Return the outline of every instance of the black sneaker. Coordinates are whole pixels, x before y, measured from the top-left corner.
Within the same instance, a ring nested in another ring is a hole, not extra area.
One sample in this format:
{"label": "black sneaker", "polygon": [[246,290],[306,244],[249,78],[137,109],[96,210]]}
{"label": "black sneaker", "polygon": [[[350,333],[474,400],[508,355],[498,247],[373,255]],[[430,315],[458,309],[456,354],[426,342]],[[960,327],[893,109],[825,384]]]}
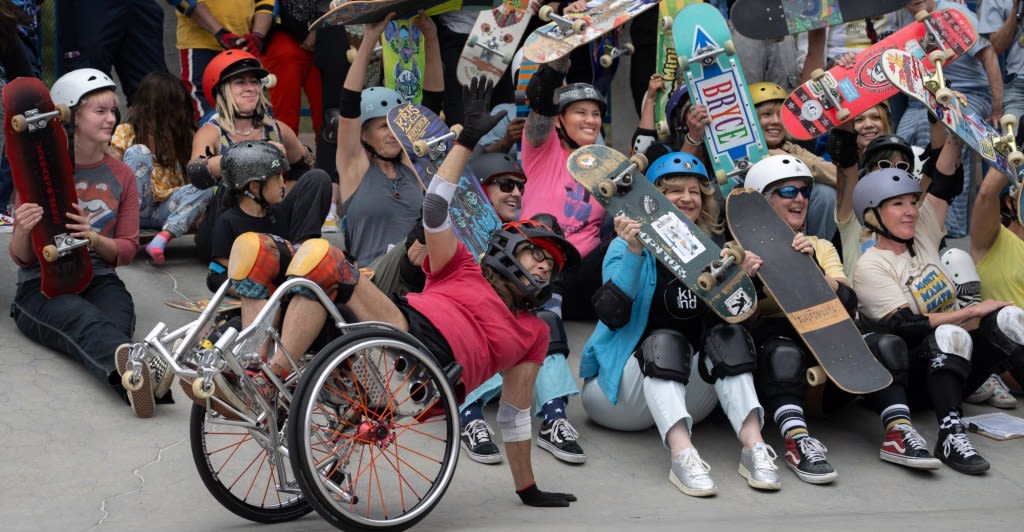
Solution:
{"label": "black sneaker", "polygon": [[502,454],[499,448],[492,440],[493,431],[484,419],[475,419],[467,424],[461,432],[461,447],[469,456],[474,461],[485,464],[493,464],[500,463],[502,459]]}
{"label": "black sneaker", "polygon": [[934,454],[944,463],[956,471],[966,474],[981,474],[989,470],[990,464],[978,454],[969,440],[961,424],[955,424],[949,429],[940,429],[938,436]]}
{"label": "black sneaker", "polygon": [[798,439],[785,438],[785,462],[797,475],[802,481],[813,484],[826,484],[834,481],[838,477],[837,473],[826,457],[827,448],[817,439],[810,436],[806,436]]}
{"label": "black sneaker", "polygon": [[584,452],[577,442],[578,433],[565,417],[554,421],[549,425],[542,426],[537,438],[537,443],[539,447],[550,452],[558,459],[568,463],[581,464],[585,462],[586,456]]}

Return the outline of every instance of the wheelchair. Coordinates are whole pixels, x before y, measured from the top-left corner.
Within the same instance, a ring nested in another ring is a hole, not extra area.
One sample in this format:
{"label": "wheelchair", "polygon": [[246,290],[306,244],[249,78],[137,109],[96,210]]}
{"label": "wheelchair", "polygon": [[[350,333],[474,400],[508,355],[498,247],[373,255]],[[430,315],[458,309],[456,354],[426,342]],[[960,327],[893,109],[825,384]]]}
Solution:
{"label": "wheelchair", "polygon": [[[326,293],[312,281],[296,277],[281,284],[251,324],[239,331],[232,326],[218,331],[217,305],[228,292],[228,282],[220,287],[198,319],[172,331],[162,322],[133,347],[122,381],[126,388],[141,387],[140,371],[151,357],[162,357],[187,388],[186,393],[195,399],[190,418],[190,439],[193,458],[203,484],[226,509],[248,520],[264,523],[289,522],[314,510],[333,526],[346,530],[402,530],[417,524],[439,503],[454,475],[459,453],[458,403],[453,388],[462,370],[457,364],[442,369],[418,340],[388,324],[377,322],[348,323]],[[338,336],[319,351],[299,358],[286,378],[280,379],[265,371],[277,391],[271,402],[259,394],[244,369],[255,364],[267,370],[264,354],[271,345],[282,347],[275,323],[284,300],[298,288],[314,295],[324,307]]]}

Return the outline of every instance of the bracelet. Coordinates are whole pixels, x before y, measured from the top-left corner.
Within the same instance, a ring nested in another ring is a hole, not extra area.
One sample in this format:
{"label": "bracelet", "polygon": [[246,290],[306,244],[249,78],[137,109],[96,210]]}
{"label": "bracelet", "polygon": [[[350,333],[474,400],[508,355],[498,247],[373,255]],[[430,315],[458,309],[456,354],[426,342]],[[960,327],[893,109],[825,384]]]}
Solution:
{"label": "bracelet", "polygon": [[685,134],[684,135],[684,140],[687,144],[695,146],[701,145],[704,143],[702,138],[700,141],[695,140],[690,137],[688,133],[687,133]]}

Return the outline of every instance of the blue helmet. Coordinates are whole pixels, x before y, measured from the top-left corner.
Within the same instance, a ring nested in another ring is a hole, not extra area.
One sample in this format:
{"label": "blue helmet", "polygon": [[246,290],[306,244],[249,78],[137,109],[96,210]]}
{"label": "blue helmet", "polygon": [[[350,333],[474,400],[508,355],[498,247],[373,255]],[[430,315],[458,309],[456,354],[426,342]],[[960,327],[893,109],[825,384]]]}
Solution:
{"label": "blue helmet", "polygon": [[365,89],[361,92],[361,102],[360,123],[361,125],[373,118],[386,117],[391,108],[406,103],[401,95],[390,88],[376,86]]}
{"label": "blue helmet", "polygon": [[707,171],[703,163],[695,156],[691,154],[683,152],[671,152],[657,158],[650,166],[647,171],[646,175],[651,183],[657,183],[658,180],[666,177],[681,176],[694,176],[704,181],[709,180]]}

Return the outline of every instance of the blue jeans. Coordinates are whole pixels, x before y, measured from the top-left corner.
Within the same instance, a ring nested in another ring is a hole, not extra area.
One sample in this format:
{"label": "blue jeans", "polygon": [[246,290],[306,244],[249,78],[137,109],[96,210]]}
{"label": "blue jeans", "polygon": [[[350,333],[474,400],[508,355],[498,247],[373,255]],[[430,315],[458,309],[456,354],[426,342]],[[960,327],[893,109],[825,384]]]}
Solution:
{"label": "blue jeans", "polygon": [[811,196],[809,200],[806,222],[806,235],[814,236],[830,242],[837,231],[837,224],[835,220],[835,207],[838,193],[834,187],[820,183],[815,183],[812,188]]}
{"label": "blue jeans", "polygon": [[1018,76],[1004,85],[1004,93],[1003,108],[1005,114],[1012,114],[1019,119],[1024,115],[1024,75],[1018,73]]}
{"label": "blue jeans", "polygon": [[201,190],[190,184],[175,189],[168,198],[159,202],[153,200],[151,189],[151,175],[153,171],[154,157],[147,146],[139,144],[129,146],[124,155],[124,161],[134,172],[138,188],[140,215],[140,228],[166,230],[175,237],[186,233],[195,226],[195,222],[206,209],[214,193],[213,187]]}
{"label": "blue jeans", "polygon": [[[578,395],[579,391],[566,357],[560,354],[551,354],[546,357],[536,378],[534,390],[534,414],[539,416],[543,405],[549,401],[557,398]],[[502,384],[502,378],[500,374],[496,374],[475,389],[468,393],[464,402],[460,407],[460,411],[475,402],[486,403],[500,395]]]}

